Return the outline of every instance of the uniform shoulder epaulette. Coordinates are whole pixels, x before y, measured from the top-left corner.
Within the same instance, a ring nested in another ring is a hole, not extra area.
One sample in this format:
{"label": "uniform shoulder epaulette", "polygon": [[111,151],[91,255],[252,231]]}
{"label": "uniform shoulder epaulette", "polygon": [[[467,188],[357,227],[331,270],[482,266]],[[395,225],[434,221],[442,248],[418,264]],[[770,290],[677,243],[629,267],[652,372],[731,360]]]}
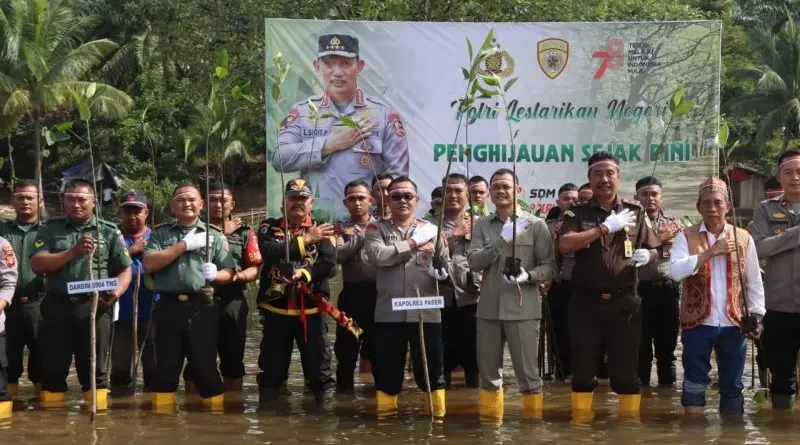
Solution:
{"label": "uniform shoulder epaulette", "polygon": [[638,208],[643,208],[643,206],[640,201],[634,199],[622,198],[621,200],[622,204],[624,204],[634,206]]}
{"label": "uniform shoulder epaulette", "polygon": [[156,229],[170,225],[173,222],[169,221],[165,221],[157,224],[152,228],[155,229]]}
{"label": "uniform shoulder epaulette", "polygon": [[389,108],[388,107],[384,102],[377,98],[371,96],[365,95],[364,96],[365,101],[366,101],[385,107]]}
{"label": "uniform shoulder epaulette", "polygon": [[784,198],[784,195],[782,194],[780,195],[766,199],[765,201],[772,201],[780,203]]}
{"label": "uniform shoulder epaulette", "polygon": [[117,224],[107,220],[101,219],[99,219],[100,224],[106,226],[107,226],[117,230],[118,226]]}

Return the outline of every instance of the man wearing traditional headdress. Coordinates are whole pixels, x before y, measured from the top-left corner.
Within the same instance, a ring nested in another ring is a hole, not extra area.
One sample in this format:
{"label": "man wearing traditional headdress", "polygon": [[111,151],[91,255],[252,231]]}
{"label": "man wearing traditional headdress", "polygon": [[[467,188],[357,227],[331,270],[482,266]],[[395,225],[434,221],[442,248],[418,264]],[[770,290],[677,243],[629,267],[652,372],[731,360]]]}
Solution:
{"label": "man wearing traditional headdress", "polygon": [[683,281],[680,318],[682,333],[684,380],[681,400],[687,415],[702,415],[706,402],[705,391],[710,382],[710,358],[712,350],[716,352],[718,366],[720,395],[720,414],[743,414],[743,376],[746,348],[745,332],[748,337],[757,337],[761,331],[761,319],[764,313],[764,294],[755,244],[747,231],[728,224],[725,218],[731,207],[726,183],[718,178],[710,178],[701,184],[696,207],[704,219],[702,225],[690,227],[676,237],[671,252],[669,277],[676,281]]}

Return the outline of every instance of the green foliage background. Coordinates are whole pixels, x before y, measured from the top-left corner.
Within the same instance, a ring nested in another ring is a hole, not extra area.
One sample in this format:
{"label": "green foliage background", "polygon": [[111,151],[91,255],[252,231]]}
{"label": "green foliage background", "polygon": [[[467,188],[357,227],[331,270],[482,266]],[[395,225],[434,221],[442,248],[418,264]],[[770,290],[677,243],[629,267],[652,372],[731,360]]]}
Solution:
{"label": "green foliage background", "polygon": [[[237,186],[264,184],[264,116],[264,18],[271,17],[359,20],[522,22],[569,21],[628,21],[714,19],[723,20],[723,103],[756,90],[756,83],[742,68],[759,65],[761,54],[753,43],[753,31],[778,29],[785,22],[787,11],[796,18],[800,10],[800,0],[509,0],[500,2],[469,0],[342,0],[337,2],[276,0],[268,2],[257,0],[73,0],[57,2],[83,15],[97,17],[96,24],[82,40],[111,39],[120,47],[82,80],[107,83],[128,94],[134,100],[127,116],[138,119],[146,109],[147,129],[123,125],[121,120],[96,119],[92,124],[92,135],[98,161],[112,163],[127,179],[126,188],[137,188],[152,194],[151,150],[156,151],[158,179],[155,199],[157,219],[164,217],[166,197],[175,182],[203,180],[204,159],[184,156],[184,132],[191,127],[194,107],[207,101],[219,51],[225,49],[229,55],[229,71],[251,87],[252,104],[247,105],[242,126],[251,160],[234,156],[225,165],[226,179],[233,179]],[[755,136],[763,113],[747,110],[728,115],[732,140],[741,140],[740,159],[763,168],[772,168],[775,153],[782,147],[785,135],[775,133],[758,147]],[[44,149],[43,180],[48,197],[53,197],[62,170],[86,158],[87,146],[74,136]],[[0,156],[6,158],[12,144],[17,179],[34,176],[34,136],[30,119],[26,117],[0,139]],[[74,132],[85,134],[74,107],[66,104],[61,109],[44,114],[41,124],[51,127],[65,121],[75,121]],[[789,146],[796,146],[799,129],[789,128]],[[11,181],[9,161],[0,170],[2,181]],[[11,0],[0,0],[0,7],[7,8]],[[5,69],[0,59],[0,74]]]}

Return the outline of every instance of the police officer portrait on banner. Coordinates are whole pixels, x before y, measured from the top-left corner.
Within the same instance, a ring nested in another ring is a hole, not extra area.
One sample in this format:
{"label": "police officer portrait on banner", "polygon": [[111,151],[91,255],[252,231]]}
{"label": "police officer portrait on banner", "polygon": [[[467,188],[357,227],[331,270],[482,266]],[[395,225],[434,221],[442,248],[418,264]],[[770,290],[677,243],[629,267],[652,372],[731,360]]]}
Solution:
{"label": "police officer portrait on banner", "polygon": [[[278,140],[272,155],[272,164],[277,171],[298,172],[309,179],[318,199],[317,207],[340,217],[348,216],[339,204],[344,186],[352,180],[370,181],[377,173],[387,173],[393,176],[409,174],[409,156],[406,129],[399,115],[385,99],[366,95],[358,86],[358,79],[367,64],[360,56],[358,38],[343,34],[329,34],[318,37],[318,58],[313,61],[314,70],[324,83],[325,92],[296,104],[280,124]],[[345,116],[358,124],[358,129],[349,127],[341,121]]]}

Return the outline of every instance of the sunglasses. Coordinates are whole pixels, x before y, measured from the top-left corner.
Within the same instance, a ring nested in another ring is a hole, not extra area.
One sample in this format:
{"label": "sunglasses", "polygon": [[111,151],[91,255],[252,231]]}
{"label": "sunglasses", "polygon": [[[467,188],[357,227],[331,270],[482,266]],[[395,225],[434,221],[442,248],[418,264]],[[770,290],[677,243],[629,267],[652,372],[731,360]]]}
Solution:
{"label": "sunglasses", "polygon": [[417,196],[411,193],[397,193],[395,194],[390,194],[389,196],[392,201],[394,201],[398,202],[404,200],[409,202],[415,199],[416,197]]}

